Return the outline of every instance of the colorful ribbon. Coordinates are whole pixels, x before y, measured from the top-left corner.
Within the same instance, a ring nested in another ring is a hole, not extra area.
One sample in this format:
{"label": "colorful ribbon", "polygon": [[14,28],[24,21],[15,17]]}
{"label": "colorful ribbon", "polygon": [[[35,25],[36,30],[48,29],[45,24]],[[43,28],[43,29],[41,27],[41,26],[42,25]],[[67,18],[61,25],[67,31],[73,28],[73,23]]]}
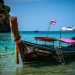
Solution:
{"label": "colorful ribbon", "polygon": [[18,48],[19,50],[18,46],[18,42],[19,43],[23,41],[20,39],[17,41],[16,42],[15,48],[16,54],[16,63],[19,64],[19,59],[18,52],[19,54]]}

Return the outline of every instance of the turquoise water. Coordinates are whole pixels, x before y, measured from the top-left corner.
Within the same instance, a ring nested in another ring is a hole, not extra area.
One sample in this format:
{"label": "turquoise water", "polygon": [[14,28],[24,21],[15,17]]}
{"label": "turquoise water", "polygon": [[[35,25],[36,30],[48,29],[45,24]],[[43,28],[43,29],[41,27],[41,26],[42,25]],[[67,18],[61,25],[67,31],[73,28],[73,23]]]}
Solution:
{"label": "turquoise water", "polygon": [[[39,64],[39,67],[35,67],[30,65],[23,65],[20,57],[20,53],[19,56],[20,64],[16,64],[15,62],[15,52],[14,50],[15,46],[15,42],[10,38],[10,34],[12,33],[0,33],[0,75],[39,75],[37,74],[42,75],[74,75],[75,71],[75,66],[74,68],[75,62],[75,61],[72,62],[68,64],[63,66],[63,65],[60,64],[56,65],[50,65],[50,63],[44,66],[45,65],[41,66]],[[22,40],[24,40],[29,41],[34,43],[36,42],[34,38],[34,37],[39,36],[47,36],[47,32],[43,31],[38,32],[26,31],[22,31],[24,32],[20,32],[20,33]],[[61,35],[62,33],[61,37],[65,38],[69,38],[73,36],[75,36],[75,31],[65,31],[61,32]],[[55,31],[53,32],[49,32],[48,36],[51,37],[56,38],[60,38],[60,31],[59,33],[59,31]],[[43,44],[45,42],[42,42],[38,41],[39,44]],[[57,47],[58,43],[58,42],[56,42],[55,44]],[[7,50],[4,49],[5,46],[7,46]],[[38,72],[36,74],[36,71],[40,71]],[[45,69],[48,69],[46,72]],[[14,53],[13,55],[10,54]],[[50,43],[49,43],[47,44],[52,44]],[[56,68],[58,67],[59,69]],[[65,45],[64,43],[63,45]],[[44,73],[43,71],[44,69]]]}

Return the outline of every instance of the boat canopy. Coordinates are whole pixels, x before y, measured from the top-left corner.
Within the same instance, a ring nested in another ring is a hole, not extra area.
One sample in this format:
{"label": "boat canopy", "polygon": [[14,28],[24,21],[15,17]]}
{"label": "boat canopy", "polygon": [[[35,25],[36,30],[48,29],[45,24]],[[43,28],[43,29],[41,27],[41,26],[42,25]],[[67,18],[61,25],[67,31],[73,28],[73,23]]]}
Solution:
{"label": "boat canopy", "polygon": [[44,41],[51,42],[57,41],[57,39],[48,37],[35,37],[36,40]]}
{"label": "boat canopy", "polygon": [[66,43],[75,43],[75,40],[67,38],[62,38],[58,40]]}

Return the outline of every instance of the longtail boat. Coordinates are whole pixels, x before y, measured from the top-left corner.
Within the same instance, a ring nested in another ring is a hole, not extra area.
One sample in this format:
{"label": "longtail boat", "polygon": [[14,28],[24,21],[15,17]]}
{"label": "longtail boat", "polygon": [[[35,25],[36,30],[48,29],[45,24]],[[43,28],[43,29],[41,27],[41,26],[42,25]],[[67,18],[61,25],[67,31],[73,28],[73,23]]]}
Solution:
{"label": "longtail boat", "polygon": [[[17,63],[19,63],[18,52],[19,49],[19,51],[21,55],[22,60],[23,64],[25,62],[35,62],[46,61],[57,60],[62,63],[65,63],[65,59],[72,56],[75,56],[75,47],[74,43],[75,45],[75,40],[66,38],[62,38],[58,39],[53,38],[46,36],[48,37],[34,37],[34,38],[36,41],[36,43],[29,42],[27,41],[21,40],[21,36],[19,35],[18,28],[17,18],[16,17],[12,17],[10,21],[11,25],[10,23],[11,27],[10,25],[13,34],[14,36],[14,40],[16,45],[16,49],[18,49],[17,51],[17,55],[16,53],[17,59]],[[42,45],[37,43],[38,39],[40,41],[45,41],[45,43]],[[68,46],[65,47],[61,45],[62,42],[67,43],[68,43]],[[58,41],[59,41],[59,46],[55,46],[54,43],[55,42]],[[50,45],[47,45],[46,42],[54,42],[52,43],[54,44]]]}

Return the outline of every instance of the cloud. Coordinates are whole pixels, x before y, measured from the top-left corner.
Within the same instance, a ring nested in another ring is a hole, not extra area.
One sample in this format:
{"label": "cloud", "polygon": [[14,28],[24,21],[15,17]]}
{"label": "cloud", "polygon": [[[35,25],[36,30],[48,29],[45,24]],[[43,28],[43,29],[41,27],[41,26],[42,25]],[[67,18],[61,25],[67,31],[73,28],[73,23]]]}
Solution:
{"label": "cloud", "polygon": [[5,3],[16,2],[32,2],[41,1],[45,1],[43,0],[4,0]]}

